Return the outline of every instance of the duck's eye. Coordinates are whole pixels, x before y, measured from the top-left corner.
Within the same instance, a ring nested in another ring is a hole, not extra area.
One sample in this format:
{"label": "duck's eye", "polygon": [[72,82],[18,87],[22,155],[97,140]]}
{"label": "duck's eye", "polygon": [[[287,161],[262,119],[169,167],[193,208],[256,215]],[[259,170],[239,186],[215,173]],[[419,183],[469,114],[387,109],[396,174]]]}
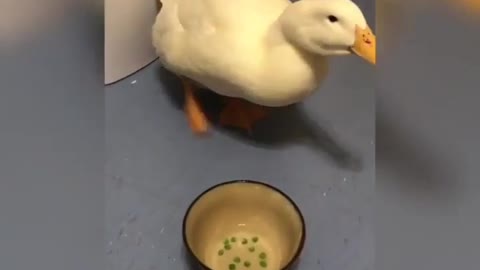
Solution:
{"label": "duck's eye", "polygon": [[333,23],[337,22],[338,20],[338,18],[336,16],[330,15],[329,14],[328,19],[329,21]]}

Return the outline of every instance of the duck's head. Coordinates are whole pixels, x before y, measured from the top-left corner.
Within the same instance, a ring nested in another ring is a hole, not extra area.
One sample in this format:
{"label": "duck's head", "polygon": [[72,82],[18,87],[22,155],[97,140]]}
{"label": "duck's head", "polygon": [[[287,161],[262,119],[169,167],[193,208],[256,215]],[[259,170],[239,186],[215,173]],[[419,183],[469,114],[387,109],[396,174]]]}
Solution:
{"label": "duck's head", "polygon": [[376,64],[376,38],[368,25],[362,12],[358,6],[350,0],[300,0],[290,5],[281,16],[279,20],[283,33],[289,42],[303,49],[312,53],[326,56],[345,55],[354,53],[363,58],[372,64]]}

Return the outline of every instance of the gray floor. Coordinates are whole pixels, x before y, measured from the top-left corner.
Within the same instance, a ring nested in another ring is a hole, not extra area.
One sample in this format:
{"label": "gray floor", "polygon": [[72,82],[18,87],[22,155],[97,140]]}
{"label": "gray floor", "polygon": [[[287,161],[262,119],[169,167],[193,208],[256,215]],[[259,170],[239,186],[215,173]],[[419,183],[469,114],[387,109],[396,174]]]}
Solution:
{"label": "gray floor", "polygon": [[[59,4],[46,5],[45,9],[54,6],[68,16],[54,16],[44,20],[41,26],[31,25],[36,35],[26,35],[14,43],[6,44],[0,40],[0,262],[0,269],[75,270],[100,270],[106,267],[100,267],[105,260],[104,251],[104,169],[105,143],[103,66],[99,59],[103,59],[103,15],[101,11],[93,14],[80,2],[71,5],[61,0],[63,6],[58,8]],[[11,12],[5,5],[2,1],[2,11]],[[24,8],[30,5],[16,1]],[[5,3],[8,8],[14,2]]]}
{"label": "gray floor", "polygon": [[[298,202],[307,219],[309,235],[300,269],[357,270],[378,269],[477,270],[480,236],[478,163],[480,131],[478,101],[479,48],[478,29],[471,23],[456,22],[443,11],[404,17],[412,30],[403,32],[390,28],[391,34],[396,37],[395,47],[379,49],[380,64],[375,72],[355,58],[335,60],[331,75],[321,90],[302,107],[310,121],[296,121],[301,113],[285,112],[258,130],[257,139],[264,144],[254,144],[217,129],[211,138],[199,140],[191,136],[183,115],[167,93],[176,82],[161,72],[156,63],[131,78],[107,88],[106,95],[108,163],[106,237],[103,238],[104,95],[102,81],[102,28],[98,17],[87,16],[84,10],[76,8],[72,13],[7,54],[1,51],[0,146],[0,213],[0,269],[98,269],[106,253],[112,270],[137,269],[187,269],[182,258],[179,223],[189,201],[206,187],[231,178],[252,178],[265,180],[283,189]],[[361,167],[352,166],[349,160],[361,160]],[[377,97],[376,116],[374,120],[374,89]],[[279,121],[289,125],[286,130],[278,126]],[[374,164],[374,147],[376,147],[376,176]],[[373,264],[374,235],[375,239],[375,268]],[[376,141],[373,133],[376,120]]]}
{"label": "gray floor", "polygon": [[[320,91],[302,107],[311,121],[294,121],[299,114],[287,113],[268,124],[257,135],[267,141],[283,142],[269,147],[255,145],[218,131],[210,139],[198,140],[191,136],[182,113],[171,101],[165,91],[176,88],[156,64],[107,90],[107,99],[109,146],[108,217],[110,261],[116,269],[149,267],[187,269],[182,258],[179,223],[190,198],[211,185],[231,178],[248,178],[263,179],[285,190],[299,203],[307,219],[309,236],[299,269],[361,270],[372,269],[421,269],[425,270],[478,269],[479,239],[479,184],[477,171],[479,150],[478,97],[479,49],[478,29],[465,18],[453,17],[444,9],[435,10],[433,5],[422,13],[416,13],[406,8],[401,18],[404,28],[384,27],[390,37],[388,49],[380,44],[379,53],[380,62],[376,72],[355,59],[336,59],[330,78]],[[360,170],[352,170],[345,161],[344,156],[358,157],[362,162]],[[374,202],[374,138],[373,127],[376,121],[376,177]],[[373,116],[373,88],[377,89],[376,120]],[[374,246],[372,210],[375,210],[375,267],[373,263]],[[268,136],[267,127],[276,127],[278,131]],[[279,122],[290,128],[281,130]],[[119,237],[121,231],[128,235]],[[177,167],[180,161],[185,167]]]}
{"label": "gray floor", "polygon": [[403,19],[404,28],[386,27],[396,39],[388,49],[381,45],[379,53],[380,64],[376,74],[378,81],[376,112],[376,230],[376,269],[402,270],[407,269],[449,270],[453,269],[472,270],[479,269],[480,237],[478,230],[480,226],[480,183],[478,173],[480,146],[479,95],[480,55],[478,51],[480,40],[478,22],[465,16],[455,16],[446,9],[431,5],[423,11],[416,12],[406,9]]}
{"label": "gray floor", "polygon": [[[280,188],[295,200],[305,215],[308,236],[298,269],[315,270],[362,270],[373,269],[374,251],[372,220],[374,185],[374,68],[354,56],[332,60],[331,73],[319,92],[300,106],[281,111],[268,122],[258,128],[251,139],[216,128],[210,138],[198,139],[192,135],[181,108],[181,89],[178,80],[155,63],[129,78],[106,88],[108,164],[107,197],[107,251],[111,270],[144,269],[189,269],[185,261],[181,238],[181,224],[184,213],[192,199],[206,188],[223,181],[235,179],[251,179],[264,181]],[[373,11],[372,1],[369,6],[363,6],[366,11]]]}
{"label": "gray floor", "polygon": [[334,62],[330,77],[320,91],[302,106],[279,112],[272,120],[259,127],[252,140],[215,128],[210,138],[199,139],[192,135],[183,113],[168,93],[172,91],[182,93],[178,83],[155,63],[129,79],[107,88],[107,133],[108,143],[107,222],[110,259],[115,269],[145,269],[144,265],[159,269],[187,269],[182,258],[181,223],[184,212],[193,198],[209,186],[231,179],[247,179],[262,180],[281,188],[295,199],[303,211],[307,221],[308,237],[300,269],[332,269],[345,270],[372,269],[373,249],[371,216],[374,182],[374,144],[373,68],[353,57]]}

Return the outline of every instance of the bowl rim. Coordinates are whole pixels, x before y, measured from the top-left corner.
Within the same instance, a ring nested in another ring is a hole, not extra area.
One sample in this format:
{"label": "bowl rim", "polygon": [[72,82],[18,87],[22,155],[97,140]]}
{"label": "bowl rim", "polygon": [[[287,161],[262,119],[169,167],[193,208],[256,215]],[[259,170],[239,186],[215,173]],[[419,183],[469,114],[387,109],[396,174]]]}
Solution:
{"label": "bowl rim", "polygon": [[301,239],[296,251],[292,257],[288,262],[281,270],[286,270],[290,269],[300,256],[304,248],[306,236],[306,226],[304,217],[300,209],[291,197],[284,192],[278,188],[274,186],[261,181],[253,180],[231,180],[216,184],[208,188],[201,193],[191,202],[186,211],[182,223],[182,233],[183,243],[187,250],[189,254],[203,269],[208,270],[214,270],[207,266],[199,259],[197,257],[188,243],[186,233],[186,222],[191,210],[196,203],[205,195],[217,188],[227,185],[239,183],[255,184],[263,186],[283,196],[293,207],[295,211],[299,216],[301,224]]}

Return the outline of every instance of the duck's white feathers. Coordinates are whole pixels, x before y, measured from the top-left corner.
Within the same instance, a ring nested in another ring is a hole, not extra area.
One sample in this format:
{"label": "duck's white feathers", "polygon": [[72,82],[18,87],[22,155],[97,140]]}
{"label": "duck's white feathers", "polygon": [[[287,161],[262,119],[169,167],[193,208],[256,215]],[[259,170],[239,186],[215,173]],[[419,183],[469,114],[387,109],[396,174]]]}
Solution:
{"label": "duck's white feathers", "polygon": [[256,103],[268,106],[282,106],[300,101],[313,91],[326,74],[326,63],[324,59],[311,59],[287,43],[280,43],[276,45],[268,44],[270,30],[284,10],[291,4],[288,0],[162,0],[162,7],[153,26],[153,43],[163,65],[173,72],[191,79],[222,95],[234,97],[241,97]]}

